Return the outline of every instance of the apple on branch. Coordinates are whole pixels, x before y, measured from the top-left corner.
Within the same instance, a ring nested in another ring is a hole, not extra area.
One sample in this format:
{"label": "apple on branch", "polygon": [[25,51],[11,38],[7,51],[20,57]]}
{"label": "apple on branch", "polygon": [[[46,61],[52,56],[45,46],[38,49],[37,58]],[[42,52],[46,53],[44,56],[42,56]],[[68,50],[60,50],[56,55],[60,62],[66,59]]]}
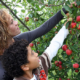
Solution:
{"label": "apple on branch", "polygon": [[77,16],[76,19],[77,22],[80,22],[80,16]]}
{"label": "apple on branch", "polygon": [[79,68],[79,64],[78,63],[74,63],[76,64],[73,64],[73,68]]}
{"label": "apple on branch", "polygon": [[32,43],[29,44],[31,48],[32,47],[35,45]]}
{"label": "apple on branch", "polygon": [[67,49],[66,52],[67,55],[71,55],[72,54],[72,50]]}
{"label": "apple on branch", "polygon": [[29,17],[25,17],[25,21],[28,22],[29,21]]}

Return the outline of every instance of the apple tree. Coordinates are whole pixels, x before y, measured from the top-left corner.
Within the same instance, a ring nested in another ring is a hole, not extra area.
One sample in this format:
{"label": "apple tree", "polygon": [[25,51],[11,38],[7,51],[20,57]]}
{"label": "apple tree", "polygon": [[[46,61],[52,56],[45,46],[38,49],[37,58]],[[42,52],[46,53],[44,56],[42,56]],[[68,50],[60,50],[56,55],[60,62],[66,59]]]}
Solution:
{"label": "apple tree", "polygon": [[[80,78],[80,53],[80,35],[80,0],[76,0],[76,5],[77,4],[75,7],[72,3],[72,8],[69,7],[70,3],[74,2],[75,0],[0,0],[0,8],[6,8],[10,10],[11,14],[14,18],[16,20],[18,20],[19,24],[19,26],[22,32],[24,32],[32,30],[38,27],[42,24],[52,16],[56,14],[57,11],[61,10],[61,12],[64,17],[64,19],[57,24],[53,29],[46,34],[38,38],[32,42],[31,41],[30,45],[34,51],[37,51],[40,56],[49,44],[51,40],[58,32],[65,22],[69,19],[69,21],[66,25],[66,29],[67,27],[69,31],[69,34],[66,40],[65,40],[63,45],[62,48],[60,48],[56,56],[56,57],[53,58],[52,63],[52,68],[48,71],[49,75],[49,77],[48,75],[49,80],[79,80]],[[69,12],[69,17],[66,17],[66,16],[62,10],[62,6],[63,7]],[[17,9],[21,8],[20,9],[20,10]]]}
{"label": "apple tree", "polygon": [[55,62],[53,58],[52,65],[53,63],[52,67],[53,66],[51,70],[50,69],[51,76],[50,74],[51,79],[53,76],[54,80],[79,80],[80,78],[80,59],[79,61],[80,57],[80,48],[79,50],[80,46],[80,1],[77,1],[76,3],[76,7],[74,4],[72,8],[69,7],[69,4],[67,4],[63,7],[68,11],[69,11],[69,17],[66,16],[62,10],[62,14],[64,15],[64,22],[62,23],[63,25],[66,20],[67,22],[67,18],[69,20],[67,24],[66,23],[66,28],[68,28],[69,32],[69,34],[66,40],[65,40],[63,45],[62,48],[60,48],[56,57],[55,58]]}

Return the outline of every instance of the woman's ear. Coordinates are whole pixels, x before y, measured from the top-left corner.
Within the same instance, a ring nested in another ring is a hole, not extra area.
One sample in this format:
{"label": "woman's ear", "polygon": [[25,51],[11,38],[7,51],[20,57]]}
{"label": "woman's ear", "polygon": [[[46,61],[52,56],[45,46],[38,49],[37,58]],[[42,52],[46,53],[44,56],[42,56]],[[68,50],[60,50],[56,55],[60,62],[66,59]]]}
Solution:
{"label": "woman's ear", "polygon": [[21,68],[24,72],[25,71],[29,70],[29,66],[26,64],[25,64],[21,66]]}

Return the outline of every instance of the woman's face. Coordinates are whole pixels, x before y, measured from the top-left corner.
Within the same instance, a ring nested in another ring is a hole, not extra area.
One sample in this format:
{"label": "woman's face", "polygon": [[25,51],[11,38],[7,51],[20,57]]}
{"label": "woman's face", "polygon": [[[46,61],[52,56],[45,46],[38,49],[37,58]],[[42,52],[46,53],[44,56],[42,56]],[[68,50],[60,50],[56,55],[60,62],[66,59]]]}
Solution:
{"label": "woman's face", "polygon": [[10,17],[10,24],[8,28],[8,31],[11,37],[12,36],[13,37],[19,34],[20,34],[21,31],[20,30],[18,26],[18,22],[13,20],[13,19],[14,18]]}

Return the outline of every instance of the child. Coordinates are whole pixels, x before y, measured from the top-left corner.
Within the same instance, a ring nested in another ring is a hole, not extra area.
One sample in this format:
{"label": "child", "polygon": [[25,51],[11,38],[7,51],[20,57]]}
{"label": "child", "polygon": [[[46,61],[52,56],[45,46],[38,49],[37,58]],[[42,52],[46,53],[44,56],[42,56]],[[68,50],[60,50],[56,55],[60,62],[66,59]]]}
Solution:
{"label": "child", "polygon": [[38,57],[38,53],[37,53],[33,51],[32,50],[29,45],[29,44],[26,40],[22,40],[16,41],[6,50],[4,52],[3,56],[3,60],[2,60],[5,70],[13,77],[15,78],[12,80],[48,80],[48,69],[51,68],[51,61],[54,56],[56,56],[58,50],[62,45],[64,40],[67,36],[69,32],[68,33],[68,29],[66,29],[65,24],[56,35],[51,41],[49,46],[47,48],[43,53],[42,55]]}

